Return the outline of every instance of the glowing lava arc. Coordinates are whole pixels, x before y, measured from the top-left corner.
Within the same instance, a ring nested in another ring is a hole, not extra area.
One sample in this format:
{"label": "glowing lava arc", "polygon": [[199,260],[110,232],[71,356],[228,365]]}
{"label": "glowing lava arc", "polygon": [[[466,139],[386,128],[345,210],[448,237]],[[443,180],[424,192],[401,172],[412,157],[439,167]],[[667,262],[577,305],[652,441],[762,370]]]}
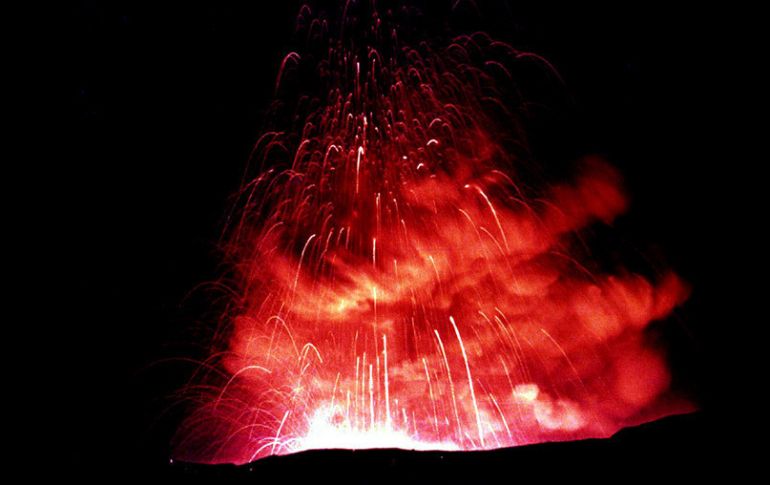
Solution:
{"label": "glowing lava arc", "polygon": [[[593,224],[608,224],[628,206],[615,170],[597,158],[582,160],[572,180],[545,184],[531,173],[516,115],[522,103],[514,74],[535,66],[550,73],[544,61],[480,34],[459,37],[438,51],[427,41],[410,48],[400,39],[394,18],[347,2],[339,36],[330,36],[331,26],[302,7],[297,30],[308,39],[307,53],[290,53],[280,67],[273,118],[292,127],[264,133],[253,150],[261,172],[246,182],[239,196],[239,211],[228,230],[228,253],[239,282],[227,328],[228,348],[205,363],[203,382],[189,391],[198,406],[179,432],[177,457],[198,462],[246,462],[265,456],[315,448],[485,449],[546,441],[608,436],[622,427],[687,409],[668,393],[669,375],[663,354],[647,342],[646,329],[651,321],[663,319],[688,296],[686,285],[671,271],[648,278],[620,269],[604,274],[578,248],[578,234]],[[313,63],[312,97],[302,82],[307,62]]]}

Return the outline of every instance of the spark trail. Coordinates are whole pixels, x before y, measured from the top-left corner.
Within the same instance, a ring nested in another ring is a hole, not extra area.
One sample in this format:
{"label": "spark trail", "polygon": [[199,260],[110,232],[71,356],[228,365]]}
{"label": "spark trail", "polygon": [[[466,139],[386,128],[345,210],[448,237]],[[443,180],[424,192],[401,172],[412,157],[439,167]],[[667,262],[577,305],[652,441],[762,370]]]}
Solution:
{"label": "spark trail", "polygon": [[609,436],[619,428],[685,409],[668,394],[669,376],[664,355],[645,338],[650,322],[666,318],[689,294],[686,285],[670,270],[645,277],[620,268],[601,270],[579,246],[577,238],[593,225],[609,224],[628,207],[618,173],[601,159],[589,157],[578,164],[572,179],[545,182],[529,156],[520,118],[526,104],[516,74],[536,69],[557,80],[547,61],[480,34],[458,37],[443,45],[421,40],[410,45],[400,36],[399,21],[406,7],[376,10],[369,2],[346,2],[338,25],[301,8],[297,21],[297,35],[306,39],[303,49],[288,54],[280,65],[270,117],[275,126],[259,139],[226,233],[226,255],[236,274],[238,293],[226,318],[227,350],[213,358],[189,393],[197,408],[181,427],[176,446],[178,458],[202,462],[245,462],[261,457],[315,448],[483,449],[547,441]]}

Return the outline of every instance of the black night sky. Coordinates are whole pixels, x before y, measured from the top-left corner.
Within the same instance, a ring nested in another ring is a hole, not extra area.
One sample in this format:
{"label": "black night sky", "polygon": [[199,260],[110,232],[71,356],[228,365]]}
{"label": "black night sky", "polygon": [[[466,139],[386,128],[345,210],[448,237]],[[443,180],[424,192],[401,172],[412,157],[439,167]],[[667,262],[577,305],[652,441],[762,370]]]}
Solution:
{"label": "black night sky", "polygon": [[[51,229],[59,240],[63,300],[57,312],[60,322],[50,331],[58,364],[51,394],[60,396],[56,449],[68,469],[82,476],[92,471],[106,478],[132,472],[139,476],[163,474],[184,481],[185,471],[168,469],[169,439],[183,410],[169,407],[168,395],[188,378],[191,366],[166,363],[167,358],[205,356],[207,333],[201,322],[215,317],[200,299],[188,297],[197,284],[218,278],[220,261],[215,246],[230,193],[238,188],[244,164],[261,128],[280,62],[286,52],[299,2],[122,2],[82,1],[70,5],[60,41],[67,106],[60,126],[64,137],[60,161],[52,171],[57,196]],[[716,121],[720,102],[717,60],[722,58],[720,36],[727,35],[716,14],[618,2],[612,7],[555,5],[529,9],[523,1],[477,1],[481,19],[462,5],[451,14],[448,1],[418,2],[436,25],[460,31],[483,29],[517,47],[540,53],[554,64],[566,82],[569,99],[531,135],[535,152],[544,163],[576,159],[582,154],[600,153],[622,170],[632,197],[632,210],[619,225],[625,239],[654,254],[665,254],[665,261],[695,287],[691,300],[676,316],[680,327],[672,333],[673,365],[688,391],[705,409],[698,418],[640,437],[643,447],[672,451],[676,442],[683,472],[704,467],[705,443],[688,450],[713,422],[719,405],[715,383],[717,324],[728,309],[724,288],[727,264],[714,255],[724,250],[723,208],[714,192],[720,177],[708,168],[723,163],[718,143],[724,133]],[[528,476],[546,465],[552,450],[518,455]],[[583,448],[575,453],[593,463],[602,462],[602,448]],[[392,472],[439,465],[411,457]],[[487,459],[486,467],[508,468],[507,457]]]}

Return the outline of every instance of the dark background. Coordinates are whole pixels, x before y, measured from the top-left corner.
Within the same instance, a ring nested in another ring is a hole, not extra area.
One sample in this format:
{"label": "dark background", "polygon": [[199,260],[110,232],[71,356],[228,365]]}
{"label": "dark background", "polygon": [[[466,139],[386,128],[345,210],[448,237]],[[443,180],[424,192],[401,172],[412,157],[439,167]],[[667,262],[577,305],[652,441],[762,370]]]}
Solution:
{"label": "dark background", "polygon": [[[207,326],[199,324],[217,317],[199,299],[188,297],[197,284],[217,279],[219,259],[215,247],[228,197],[237,187],[252,145],[259,135],[279,65],[286,52],[299,2],[109,2],[85,1],[72,4],[60,24],[64,32],[58,39],[66,104],[59,131],[63,139],[52,174],[55,186],[49,237],[56,239],[57,291],[62,297],[51,332],[57,375],[49,392],[58,397],[55,438],[67,468],[78,472],[128,470],[147,474],[164,470],[169,458],[168,442],[183,409],[169,408],[170,396],[193,370],[192,365],[166,360],[178,356],[205,357]],[[731,96],[721,78],[729,69],[724,38],[731,36],[729,21],[721,13],[621,2],[615,7],[543,5],[536,9],[503,0],[477,3],[484,14],[478,23],[466,1],[451,14],[447,2],[418,2],[436,21],[460,30],[478,25],[520,48],[535,51],[550,60],[564,77],[572,104],[532,134],[536,154],[544,161],[576,158],[582,154],[600,153],[623,171],[632,197],[632,211],[620,223],[626,236],[644,249],[661,247],[668,264],[694,285],[693,297],[676,318],[674,365],[708,418],[695,426],[712,426],[721,406],[717,391],[721,366],[714,342],[728,311],[728,266],[724,242],[729,235],[726,182],[713,167],[731,163],[739,171],[741,160],[727,160],[722,141],[728,135],[721,112]]]}

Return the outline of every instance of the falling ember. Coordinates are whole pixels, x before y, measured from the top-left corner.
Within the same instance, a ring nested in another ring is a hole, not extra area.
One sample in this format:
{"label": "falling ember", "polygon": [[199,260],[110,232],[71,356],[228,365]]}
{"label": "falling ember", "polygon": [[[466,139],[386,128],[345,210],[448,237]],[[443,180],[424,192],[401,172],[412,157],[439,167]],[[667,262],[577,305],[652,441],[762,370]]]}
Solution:
{"label": "falling ember", "polygon": [[529,160],[519,118],[527,96],[517,86],[517,74],[534,68],[558,79],[546,61],[480,34],[457,37],[443,47],[425,41],[408,46],[397,28],[400,9],[381,16],[374,7],[347,2],[338,28],[302,7],[296,32],[308,38],[306,52],[291,52],[280,65],[272,114],[278,129],[264,133],[253,150],[259,168],[245,180],[227,234],[227,254],[237,278],[237,295],[226,318],[227,349],[214,355],[201,370],[203,383],[188,390],[197,406],[178,434],[177,456],[192,461],[242,463],[270,455],[319,448],[487,449],[547,441],[609,436],[621,428],[689,408],[671,396],[665,356],[649,342],[646,329],[652,321],[663,319],[688,297],[687,286],[671,271],[648,277],[594,262],[583,246],[588,228],[610,223],[628,208],[617,171],[594,156],[580,162],[570,180],[546,181]]}

